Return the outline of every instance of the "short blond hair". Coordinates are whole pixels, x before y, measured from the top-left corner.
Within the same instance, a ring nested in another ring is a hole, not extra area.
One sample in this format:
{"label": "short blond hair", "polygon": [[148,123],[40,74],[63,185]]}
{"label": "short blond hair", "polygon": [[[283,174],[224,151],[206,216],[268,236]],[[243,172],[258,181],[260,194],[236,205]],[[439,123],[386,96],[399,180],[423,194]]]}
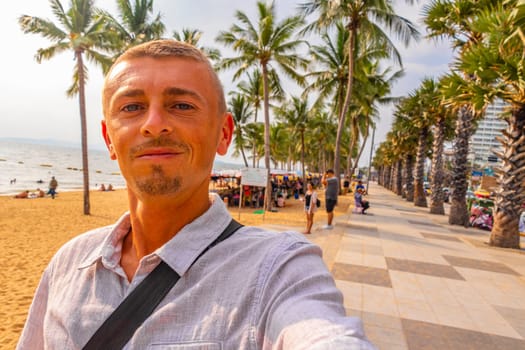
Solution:
{"label": "short blond hair", "polygon": [[117,58],[106,75],[102,96],[103,96],[103,107],[105,116],[107,110],[106,101],[107,88],[108,84],[107,78],[110,74],[115,66],[124,61],[147,57],[156,59],[169,58],[187,58],[206,65],[215,88],[217,94],[219,106],[219,111],[221,114],[226,112],[227,108],[223,88],[219,78],[212,65],[206,55],[200,50],[194,46],[184,42],[170,39],[164,40],[156,40],[147,42],[130,48]]}

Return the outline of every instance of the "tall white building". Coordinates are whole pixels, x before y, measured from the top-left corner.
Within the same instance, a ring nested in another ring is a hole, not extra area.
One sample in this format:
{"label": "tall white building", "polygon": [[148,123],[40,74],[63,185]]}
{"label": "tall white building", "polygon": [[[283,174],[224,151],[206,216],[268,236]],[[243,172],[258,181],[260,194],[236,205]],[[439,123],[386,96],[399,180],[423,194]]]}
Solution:
{"label": "tall white building", "polygon": [[475,163],[483,166],[486,165],[495,165],[499,160],[494,159],[495,155],[490,151],[493,149],[501,149],[501,144],[496,140],[496,136],[502,135],[502,130],[506,128],[506,123],[501,119],[501,115],[504,111],[506,104],[501,100],[496,100],[493,104],[487,107],[484,118],[479,122],[477,130],[471,138],[471,143],[470,148],[473,155]]}

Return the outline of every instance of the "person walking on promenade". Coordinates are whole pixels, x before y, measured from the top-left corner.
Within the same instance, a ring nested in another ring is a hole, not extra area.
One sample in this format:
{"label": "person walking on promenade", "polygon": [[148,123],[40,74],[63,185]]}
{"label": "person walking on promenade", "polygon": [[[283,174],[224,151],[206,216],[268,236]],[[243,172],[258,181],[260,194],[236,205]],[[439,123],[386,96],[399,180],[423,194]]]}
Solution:
{"label": "person walking on promenade", "polygon": [[306,215],[307,222],[305,234],[311,234],[311,229],[313,225],[314,214],[317,210],[317,204],[318,196],[311,182],[307,182],[307,190],[305,194],[304,201],[304,208]]}
{"label": "person walking on promenade", "polygon": [[52,176],[52,177],[49,184],[49,189],[47,193],[47,194],[51,195],[52,199],[55,199],[56,194],[57,194],[56,190],[58,186],[58,183],[54,176]]}
{"label": "person walking on promenade", "polygon": [[106,75],[102,94],[103,110],[102,132],[111,159],[116,160],[126,182],[129,210],[115,224],[89,231],[68,242],[56,253],[43,273],[18,344],[18,349],[147,349],[152,348],[294,349],[375,349],[365,337],[360,319],[346,316],[342,296],[321,257],[322,251],[297,232],[274,232],[261,228],[243,226],[233,220],[218,194],[209,192],[209,183],[215,154],[225,155],[231,142],[234,128],[232,115],[227,110],[223,90],[217,74],[204,54],[191,45],[173,40],[156,40],[132,47],[117,59]]}
{"label": "person walking on promenade", "polygon": [[327,215],[327,224],[322,229],[333,229],[333,213],[334,209],[337,204],[339,185],[338,180],[335,176],[333,169],[328,169],[323,176],[321,181],[325,188],[325,203]]}

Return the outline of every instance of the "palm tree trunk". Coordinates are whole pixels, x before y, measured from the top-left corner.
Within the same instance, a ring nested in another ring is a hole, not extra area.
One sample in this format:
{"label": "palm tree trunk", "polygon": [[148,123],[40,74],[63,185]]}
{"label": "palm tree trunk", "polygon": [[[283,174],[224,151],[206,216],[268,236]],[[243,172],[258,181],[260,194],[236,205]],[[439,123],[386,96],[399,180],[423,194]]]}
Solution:
{"label": "palm tree trunk", "polygon": [[350,145],[349,148],[349,152],[347,156],[347,160],[346,173],[345,175],[351,176],[353,173],[351,169],[353,168],[352,152],[351,149],[352,145]]}
{"label": "palm tree trunk", "polygon": [[386,189],[388,189],[389,181],[389,177],[390,167],[391,166],[387,165],[384,167],[383,180],[383,187]]}
{"label": "palm tree trunk", "polygon": [[87,132],[87,119],[86,114],[85,91],[85,81],[82,51],[78,50],[75,53],[77,64],[79,84],[79,102],[81,125],[82,162],[83,172],[83,209],[84,215],[90,215],[89,179],[88,153]]}
{"label": "palm tree trunk", "polygon": [[305,165],[305,158],[304,151],[305,147],[304,134],[304,130],[301,130],[300,135],[301,133],[301,163],[302,169],[303,179],[306,180]]}
{"label": "palm tree trunk", "polygon": [[345,123],[346,115],[348,112],[352,95],[353,78],[354,70],[354,57],[355,39],[357,32],[357,28],[351,24],[349,26],[348,53],[348,64],[349,68],[345,99],[339,116],[337,132],[335,145],[334,158],[334,170],[336,177],[338,180],[338,191],[340,186],[340,154],[341,144]]}
{"label": "palm tree trunk", "polygon": [[436,132],[434,136],[433,148],[432,169],[431,199],[430,204],[430,213],[434,214],[443,215],[445,214],[444,207],[444,202],[443,183],[444,179],[443,158],[443,151],[445,135],[445,117],[440,115],[435,128]]}
{"label": "palm tree trunk", "polygon": [[420,129],[417,149],[416,168],[416,172],[414,178],[414,205],[420,207],[427,207],[427,202],[424,187],[424,168],[426,157],[426,141],[428,134],[428,129],[424,127]]}
{"label": "palm tree trunk", "polygon": [[241,153],[245,166],[246,167],[248,168],[249,167],[247,159],[244,151],[244,147],[242,145],[240,148]]}
{"label": "palm tree trunk", "polygon": [[[252,146],[253,164],[253,168],[257,167],[256,166],[256,161],[257,147],[256,140],[254,137]],[[257,121],[258,113],[257,104],[255,104],[254,107],[254,123],[258,122]]]}
{"label": "palm tree trunk", "polygon": [[407,196],[406,185],[407,172],[406,165],[406,158],[405,156],[402,160],[401,182],[401,197],[405,199],[406,199]]}
{"label": "palm tree trunk", "polygon": [[525,190],[523,184],[525,176],[525,106],[512,109],[512,115],[506,120],[508,124],[508,128],[502,132],[503,136],[497,138],[503,147],[503,151],[495,154],[502,160],[502,166],[497,169],[499,188],[496,193],[495,205],[493,210],[494,216],[494,223],[490,238],[489,244],[493,246],[519,249],[520,245],[519,222],[521,206],[525,197]]}
{"label": "palm tree trunk", "polygon": [[451,204],[449,216],[449,224],[454,225],[469,226],[469,214],[467,209],[466,196],[468,185],[467,181],[468,167],[469,140],[472,132],[472,122],[473,114],[466,105],[460,109],[456,123],[454,149],[454,153],[452,175],[452,185]]}
{"label": "palm tree trunk", "polygon": [[360,147],[360,149],[356,158],[354,161],[350,174],[354,174],[358,166],[359,162],[361,156],[367,141],[368,135],[368,127],[366,130],[366,133],[363,138],[362,144]]}
{"label": "palm tree trunk", "polygon": [[263,83],[264,105],[264,117],[265,121],[264,136],[265,140],[264,144],[265,154],[265,166],[267,170],[267,177],[266,196],[265,194],[266,202],[266,210],[271,212],[272,206],[272,190],[271,186],[270,165],[270,131],[269,108],[268,75],[266,63],[264,61],[262,64]]}
{"label": "palm tree trunk", "polygon": [[394,185],[396,181],[396,167],[397,163],[395,161],[390,168],[390,185],[388,185],[388,188],[390,188],[390,191],[394,192],[395,191],[395,187]]}
{"label": "palm tree trunk", "polygon": [[405,159],[405,163],[406,179],[405,178],[406,186],[406,200],[410,202],[414,202],[414,188],[413,184],[414,184],[413,172],[414,164],[413,160],[413,156],[412,154],[408,154]]}
{"label": "palm tree trunk", "polygon": [[395,188],[395,193],[398,195],[402,195],[402,160],[400,159],[396,161],[396,163]]}

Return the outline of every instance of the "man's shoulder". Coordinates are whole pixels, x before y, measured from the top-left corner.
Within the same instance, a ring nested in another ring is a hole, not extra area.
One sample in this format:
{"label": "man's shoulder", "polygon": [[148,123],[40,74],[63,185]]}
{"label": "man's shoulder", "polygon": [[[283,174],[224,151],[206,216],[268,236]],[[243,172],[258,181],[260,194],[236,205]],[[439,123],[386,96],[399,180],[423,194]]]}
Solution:
{"label": "man's shoulder", "polygon": [[243,226],[239,233],[238,238],[259,243],[273,244],[288,243],[294,244],[295,243],[305,243],[309,244],[309,241],[301,234],[295,231],[289,230],[281,231],[281,229],[287,229],[278,225],[268,225],[266,226]]}
{"label": "man's shoulder", "polygon": [[290,252],[305,246],[317,247],[306,239],[303,234],[277,225],[256,227],[254,226],[245,226],[235,235],[235,239],[231,240],[232,244],[236,245],[238,249],[242,249],[248,251],[252,251],[253,255],[278,255],[284,252]]}

